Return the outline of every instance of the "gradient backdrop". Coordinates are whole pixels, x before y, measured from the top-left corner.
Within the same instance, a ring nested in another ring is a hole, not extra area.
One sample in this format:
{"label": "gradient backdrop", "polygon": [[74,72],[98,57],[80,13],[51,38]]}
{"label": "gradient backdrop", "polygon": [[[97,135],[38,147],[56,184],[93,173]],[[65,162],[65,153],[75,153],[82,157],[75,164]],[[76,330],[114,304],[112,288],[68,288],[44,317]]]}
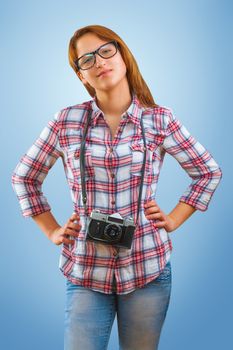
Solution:
{"label": "gradient backdrop", "polygon": [[[1,301],[0,348],[4,350],[63,350],[63,325],[65,294],[65,280],[58,268],[60,247],[54,246],[37,227],[32,219],[23,218],[11,186],[11,175],[20,158],[31,145],[55,112],[67,106],[89,100],[89,96],[69,65],[67,55],[68,43],[75,30],[88,24],[100,24],[111,28],[123,38],[136,58],[141,72],[157,103],[170,107],[195,138],[208,149],[222,168],[223,178],[206,212],[198,211],[178,229],[171,234],[173,245],[172,265],[173,273],[172,296],[160,343],[160,350],[210,350],[229,349],[232,345],[232,258],[232,181],[230,177],[232,170],[231,138],[232,128],[232,33],[233,7],[231,1],[148,1],[52,1],[7,1],[0,3],[1,49],[1,163]],[[161,173],[158,189],[157,202],[166,213],[170,212],[190,182],[188,176],[174,159],[167,154]],[[44,184],[44,189],[58,221],[63,224],[72,212],[71,199],[60,159],[49,174]],[[115,319],[108,350],[118,350],[117,324]]]}

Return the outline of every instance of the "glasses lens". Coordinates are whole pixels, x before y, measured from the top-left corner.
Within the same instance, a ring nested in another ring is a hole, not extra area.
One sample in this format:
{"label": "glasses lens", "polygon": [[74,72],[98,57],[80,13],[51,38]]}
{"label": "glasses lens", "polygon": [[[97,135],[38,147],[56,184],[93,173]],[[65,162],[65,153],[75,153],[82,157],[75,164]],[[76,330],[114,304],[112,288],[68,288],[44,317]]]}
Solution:
{"label": "glasses lens", "polygon": [[100,48],[99,53],[101,57],[105,58],[109,58],[116,54],[117,50],[115,45],[113,44],[115,43],[109,43],[105,45]]}
{"label": "glasses lens", "polygon": [[91,67],[94,63],[94,55],[92,54],[89,54],[85,55],[81,58],[79,59],[78,63],[80,68],[85,69],[87,69]]}

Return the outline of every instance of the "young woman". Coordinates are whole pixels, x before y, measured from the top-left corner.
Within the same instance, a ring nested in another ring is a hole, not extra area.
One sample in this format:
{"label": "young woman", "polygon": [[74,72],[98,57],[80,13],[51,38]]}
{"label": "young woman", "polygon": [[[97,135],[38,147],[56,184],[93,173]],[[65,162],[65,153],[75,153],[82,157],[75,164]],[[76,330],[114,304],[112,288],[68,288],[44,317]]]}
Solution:
{"label": "young woman", "polygon": [[[170,259],[172,246],[169,234],[175,230],[197,210],[205,211],[222,176],[221,169],[211,155],[189,132],[167,107],[157,105],[140,73],[134,57],[122,39],[114,31],[99,25],[90,25],[76,31],[70,40],[69,49],[69,63],[91,96],[91,100],[65,108],[57,112],[16,167],[12,180],[24,216],[31,216],[54,245],[62,245],[59,267],[66,277],[67,293],[65,316],[65,350],[102,350],[107,348],[113,321],[117,312],[120,349],[144,350],[157,349],[162,328],[169,304],[171,289],[171,266]],[[159,206],[156,199],[156,188],[161,167],[166,152],[173,156],[192,179],[190,185],[179,199],[175,208],[167,215]],[[41,187],[48,172],[59,157],[62,159],[75,211],[64,225],[60,225],[54,217]],[[90,216],[97,210],[98,224],[92,228],[93,239],[88,239]],[[109,224],[110,214],[115,214],[119,219]],[[131,230],[126,231],[127,220],[131,220]],[[103,240],[99,241],[96,236],[101,233]],[[85,134],[85,141],[82,155],[82,142]],[[85,176],[85,182],[81,181],[81,175]],[[130,245],[123,245],[131,239]],[[83,157],[85,162],[82,172]],[[142,191],[140,199],[140,184]],[[85,184],[86,195],[83,190]]]}

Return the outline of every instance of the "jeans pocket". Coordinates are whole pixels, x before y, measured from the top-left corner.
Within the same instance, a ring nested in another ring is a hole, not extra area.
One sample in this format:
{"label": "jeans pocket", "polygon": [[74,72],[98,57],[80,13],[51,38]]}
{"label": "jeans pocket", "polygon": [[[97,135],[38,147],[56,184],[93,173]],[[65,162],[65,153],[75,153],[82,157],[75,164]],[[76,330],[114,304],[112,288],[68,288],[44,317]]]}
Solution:
{"label": "jeans pocket", "polygon": [[169,260],[166,265],[160,274],[156,279],[151,282],[155,284],[156,284],[160,282],[170,282],[171,280],[171,274],[172,276],[171,268],[171,264]]}

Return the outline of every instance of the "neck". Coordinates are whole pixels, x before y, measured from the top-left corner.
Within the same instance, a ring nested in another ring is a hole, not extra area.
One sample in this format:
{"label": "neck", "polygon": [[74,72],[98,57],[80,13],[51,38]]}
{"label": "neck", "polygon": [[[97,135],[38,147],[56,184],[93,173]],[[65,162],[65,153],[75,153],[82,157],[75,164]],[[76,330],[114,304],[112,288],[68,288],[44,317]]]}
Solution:
{"label": "neck", "polygon": [[96,95],[96,101],[98,106],[104,114],[111,117],[120,116],[127,110],[130,105],[132,101],[132,98],[129,89],[124,90],[123,88],[122,90],[114,91],[105,91],[97,92]]}

